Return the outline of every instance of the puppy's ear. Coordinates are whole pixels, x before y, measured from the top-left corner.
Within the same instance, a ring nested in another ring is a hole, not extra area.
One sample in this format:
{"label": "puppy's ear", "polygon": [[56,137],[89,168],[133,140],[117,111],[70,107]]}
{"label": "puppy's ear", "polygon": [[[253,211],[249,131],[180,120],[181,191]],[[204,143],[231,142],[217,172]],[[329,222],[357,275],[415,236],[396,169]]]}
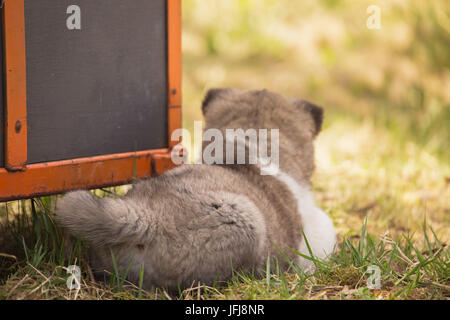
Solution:
{"label": "puppy's ear", "polygon": [[324,113],[324,109],[312,103],[305,100],[295,100],[295,102],[294,102],[298,107],[302,108],[311,115],[314,122],[315,127],[315,131],[314,135],[317,136],[317,134],[321,131],[323,122]]}
{"label": "puppy's ear", "polygon": [[215,88],[208,90],[208,91],[205,96],[202,103],[202,112],[204,116],[209,106],[215,99],[216,99],[220,97],[223,93],[229,90],[230,89],[222,88]]}
{"label": "puppy's ear", "polygon": [[315,125],[315,135],[317,135],[322,129],[323,120],[324,114],[324,110],[323,108],[311,103],[307,102],[306,101],[305,108],[306,110],[310,112],[314,121]]}

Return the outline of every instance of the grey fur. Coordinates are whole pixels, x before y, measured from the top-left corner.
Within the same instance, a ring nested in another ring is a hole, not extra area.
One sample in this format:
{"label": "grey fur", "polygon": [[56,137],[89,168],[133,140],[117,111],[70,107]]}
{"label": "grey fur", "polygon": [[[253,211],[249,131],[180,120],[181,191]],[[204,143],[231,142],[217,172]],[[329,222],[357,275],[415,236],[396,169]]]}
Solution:
{"label": "grey fur", "polygon": [[[212,165],[184,165],[157,177],[140,181],[124,196],[118,199],[108,198],[99,199],[84,191],[70,192],[57,203],[56,220],[73,235],[87,239],[91,245],[91,264],[96,271],[113,270],[111,251],[118,260],[119,272],[123,273],[131,262],[128,280],[137,283],[140,265],[145,264],[144,287],[161,286],[173,291],[198,281],[209,284],[230,278],[234,269],[246,272],[262,270],[269,256],[278,258],[281,269],[289,267],[279,250],[292,259],[295,255],[290,249],[297,249],[301,238],[302,227],[295,200],[284,184],[273,177],[260,175],[259,169],[252,165],[232,165],[228,166]],[[316,106],[299,108],[297,103],[269,91],[241,91],[234,89],[215,89],[207,94],[202,106],[207,128],[217,128],[223,131],[227,128],[280,128],[280,168],[298,181],[309,185],[314,166],[313,141],[321,124],[322,119]]]}

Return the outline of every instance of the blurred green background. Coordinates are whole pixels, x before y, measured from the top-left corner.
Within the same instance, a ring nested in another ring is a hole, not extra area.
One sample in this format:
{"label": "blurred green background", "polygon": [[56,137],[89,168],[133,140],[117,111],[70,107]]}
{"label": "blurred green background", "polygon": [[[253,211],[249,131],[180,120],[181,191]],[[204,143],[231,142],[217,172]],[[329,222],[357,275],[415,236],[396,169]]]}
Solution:
{"label": "blurred green background", "polygon": [[[200,105],[204,94],[210,87],[236,87],[244,89],[268,89],[288,96],[304,98],[323,106],[326,111],[324,130],[318,139],[316,146],[317,173],[314,178],[317,199],[328,211],[344,233],[352,232],[366,215],[372,218],[372,227],[378,231],[393,230],[403,231],[413,229],[425,218],[447,238],[449,234],[450,172],[449,168],[450,116],[450,2],[446,0],[423,1],[419,0],[404,1],[296,0],[183,0],[183,126],[192,131],[194,120],[202,120]],[[365,23],[370,15],[365,10],[371,5],[377,5],[381,10],[381,30],[369,30]],[[190,150],[194,154],[199,150]]]}

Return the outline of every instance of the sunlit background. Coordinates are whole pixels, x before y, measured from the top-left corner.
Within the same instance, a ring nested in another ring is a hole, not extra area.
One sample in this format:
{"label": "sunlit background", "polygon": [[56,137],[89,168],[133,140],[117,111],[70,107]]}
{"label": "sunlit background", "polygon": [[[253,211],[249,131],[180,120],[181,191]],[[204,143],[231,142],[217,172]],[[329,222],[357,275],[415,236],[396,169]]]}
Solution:
{"label": "sunlit background", "polygon": [[[450,2],[445,0],[429,1],[417,0],[413,1],[287,0],[183,0],[183,123],[185,128],[192,130],[194,120],[202,120],[200,105],[204,94],[210,87],[235,87],[243,89],[268,89],[288,96],[304,98],[324,107],[326,111],[324,129],[316,143],[317,170],[313,181],[317,202],[331,215],[341,235],[351,235],[360,231],[363,220],[367,217],[369,230],[380,235],[405,233],[413,237],[425,219],[444,240],[449,237],[450,170],[449,165],[450,115]],[[370,29],[365,25],[370,15],[366,11],[371,4],[381,9],[381,29]],[[190,150],[194,154],[199,150]]]}

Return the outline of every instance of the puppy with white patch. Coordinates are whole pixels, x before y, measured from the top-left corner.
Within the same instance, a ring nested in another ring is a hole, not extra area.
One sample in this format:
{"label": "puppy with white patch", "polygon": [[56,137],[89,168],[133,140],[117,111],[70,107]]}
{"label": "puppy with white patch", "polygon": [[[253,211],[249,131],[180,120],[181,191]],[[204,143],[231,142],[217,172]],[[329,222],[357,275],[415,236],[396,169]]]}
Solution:
{"label": "puppy with white patch", "polygon": [[120,275],[130,267],[127,276],[129,281],[138,283],[139,271],[144,265],[144,288],[163,287],[173,290],[190,286],[198,281],[208,285],[231,278],[233,271],[254,272],[263,271],[269,256],[277,259],[280,268],[287,269],[290,265],[285,257],[305,268],[311,265],[310,261],[297,255],[294,250],[310,256],[303,233],[315,257],[326,259],[332,252],[336,241],[336,234],[331,220],[314,202],[310,181],[314,168],[314,140],[321,129],[323,112],[321,108],[303,100],[292,100],[267,90],[255,91],[242,91],[235,89],[213,89],[207,93],[202,106],[206,127],[218,129],[225,134],[226,129],[279,129],[279,169],[274,175],[261,175],[260,167],[251,164],[237,165],[183,165],[160,176],[140,181],[124,196],[118,199],[108,198],[99,199],[85,191],[70,192],[57,203],[56,220],[73,235],[84,238],[90,242],[90,262],[95,272],[114,271],[112,254],[117,262]]}

